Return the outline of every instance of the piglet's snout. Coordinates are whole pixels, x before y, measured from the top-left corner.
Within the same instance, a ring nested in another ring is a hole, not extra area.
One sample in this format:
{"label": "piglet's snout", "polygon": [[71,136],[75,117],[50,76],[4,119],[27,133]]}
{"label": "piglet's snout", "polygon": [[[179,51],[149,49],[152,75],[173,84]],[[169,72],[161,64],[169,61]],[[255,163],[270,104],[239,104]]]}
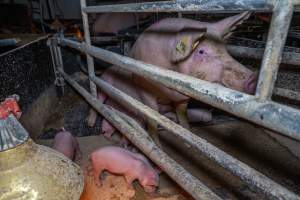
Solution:
{"label": "piglet's snout", "polygon": [[246,93],[250,94],[254,94],[256,88],[257,80],[257,73],[253,73],[253,74],[249,76],[249,78],[245,81],[244,82],[244,89]]}

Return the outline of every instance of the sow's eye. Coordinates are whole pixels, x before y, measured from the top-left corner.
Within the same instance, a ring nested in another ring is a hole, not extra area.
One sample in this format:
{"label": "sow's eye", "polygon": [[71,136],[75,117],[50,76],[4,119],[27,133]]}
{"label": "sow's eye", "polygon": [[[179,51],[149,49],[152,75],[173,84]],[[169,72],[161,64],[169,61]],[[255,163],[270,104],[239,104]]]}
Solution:
{"label": "sow's eye", "polygon": [[200,54],[204,54],[204,50],[201,49],[197,52]]}

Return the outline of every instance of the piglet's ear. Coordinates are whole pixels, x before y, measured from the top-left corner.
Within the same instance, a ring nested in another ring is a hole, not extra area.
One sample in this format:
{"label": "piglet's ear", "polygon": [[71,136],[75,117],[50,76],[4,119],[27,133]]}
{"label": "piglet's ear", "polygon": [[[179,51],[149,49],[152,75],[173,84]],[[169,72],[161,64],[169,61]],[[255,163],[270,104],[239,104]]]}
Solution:
{"label": "piglet's ear", "polygon": [[238,25],[242,24],[251,14],[250,10],[245,12],[241,13],[240,14],[229,17],[226,18],[220,21],[209,25],[208,29],[207,30],[207,36],[210,36],[218,40],[226,40],[232,33],[232,31],[234,31]]}
{"label": "piglet's ear", "polygon": [[177,37],[176,35],[176,40],[173,47],[172,48],[171,60],[174,64],[175,63],[179,62],[185,59],[190,55],[197,45],[199,40],[204,36],[204,33],[178,33]]}

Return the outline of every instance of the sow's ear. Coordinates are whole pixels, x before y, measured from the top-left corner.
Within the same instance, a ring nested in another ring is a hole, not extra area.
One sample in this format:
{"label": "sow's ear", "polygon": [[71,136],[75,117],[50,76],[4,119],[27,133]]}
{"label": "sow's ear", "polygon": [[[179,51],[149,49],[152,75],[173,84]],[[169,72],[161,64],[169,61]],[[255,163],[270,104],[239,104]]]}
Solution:
{"label": "sow's ear", "polygon": [[205,33],[190,33],[184,32],[186,33],[178,33],[175,40],[174,46],[170,47],[172,48],[171,53],[171,60],[174,64],[175,63],[179,62],[185,59],[190,55],[197,45],[199,40],[203,37]]}
{"label": "sow's ear", "polygon": [[228,17],[218,22],[210,24],[207,30],[207,36],[210,37],[211,37],[220,41],[223,41],[227,39],[232,33],[232,31],[234,31],[238,25],[242,24],[251,14],[250,10],[245,12],[241,13],[230,17]]}

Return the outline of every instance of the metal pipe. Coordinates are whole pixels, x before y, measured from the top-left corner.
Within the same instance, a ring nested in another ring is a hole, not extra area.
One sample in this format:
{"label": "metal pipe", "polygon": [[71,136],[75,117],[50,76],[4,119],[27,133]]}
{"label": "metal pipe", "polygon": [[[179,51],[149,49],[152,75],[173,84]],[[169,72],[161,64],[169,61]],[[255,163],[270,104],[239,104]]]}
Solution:
{"label": "metal pipe", "polygon": [[241,0],[237,1],[229,0],[231,1],[217,0],[209,0],[211,1],[203,0],[176,0],[174,1],[164,1],[141,3],[135,3],[114,5],[92,6],[87,7],[83,7],[82,10],[87,13],[93,13],[116,12],[200,12],[234,12],[238,11],[239,12],[248,10],[252,10],[257,12],[262,11],[272,11],[273,5],[273,0]]}
{"label": "metal pipe", "polygon": [[124,114],[121,118],[118,112],[112,108],[107,106],[103,104],[96,98],[91,95],[75,81],[70,78],[67,74],[61,71],[62,74],[65,79],[76,91],[80,93],[89,104],[97,111],[107,119],[134,144],[141,150],[175,181],[193,197],[198,200],[203,200],[201,199],[210,200],[210,199],[217,200],[221,199],[208,188],[199,180],[193,176],[188,172],[181,166],[158,147],[153,141],[151,137],[133,120],[126,116],[124,121]]}
{"label": "metal pipe", "polygon": [[224,168],[228,170],[234,175],[238,176],[244,181],[252,188],[260,192],[263,192],[268,198],[273,199],[300,199],[299,197],[285,188],[278,184],[273,181],[264,175],[243,163],[221,150],[209,143],[205,140],[197,136],[188,130],[180,126],[164,116],[161,115],[156,111],[141,103],[135,99],[115,88],[106,82],[96,77],[90,77],[103,92],[123,106],[135,109],[138,112],[151,119],[155,121],[159,124],[164,128],[172,133],[177,137],[181,139],[185,142],[187,148],[192,148],[196,149],[210,159],[214,161],[220,165]]}
{"label": "metal pipe", "polygon": [[[230,54],[234,55],[232,56],[247,58],[262,59],[263,57],[264,49],[259,48],[255,48],[240,46],[231,45],[227,45],[226,47]],[[283,52],[281,63],[300,66],[300,53],[290,52]]]}
{"label": "metal pipe", "polygon": [[54,82],[56,86],[61,88],[61,93],[64,94],[64,80],[61,75],[59,71],[64,71],[63,62],[62,58],[61,47],[57,45],[51,45],[51,40],[50,42],[50,49],[54,50],[53,51],[53,55],[54,55],[52,62],[53,61],[54,70],[55,76],[55,82]]}
{"label": "metal pipe", "polygon": [[0,47],[9,46],[15,46],[22,40],[18,38],[8,38],[6,39],[0,39]]}
{"label": "metal pipe", "polygon": [[163,69],[151,64],[149,64],[102,49],[93,46],[87,47],[83,44],[69,40],[64,39],[59,41],[58,42],[62,45],[66,45],[83,52],[86,52],[93,56],[132,72],[148,79],[160,83],[169,88],[174,89],[188,96],[245,119],[284,135],[300,141],[300,114],[299,110],[282,105],[271,101],[261,102],[254,101],[255,97],[251,95],[246,94],[212,83],[170,70]]}
{"label": "metal pipe", "polygon": [[288,33],[288,37],[291,37],[296,39],[300,39],[300,33],[299,32],[295,32],[291,31]]}
{"label": "metal pipe", "polygon": [[[86,7],[86,0],[80,0],[83,24],[84,33],[84,37],[86,45],[89,46],[91,45],[90,33],[89,29],[88,18],[87,12],[86,14],[83,10],[84,7]],[[89,76],[93,76],[95,75],[94,68],[94,61],[93,57],[88,54],[86,54],[87,58],[88,72]],[[97,95],[96,85],[91,81],[90,82],[90,89],[93,96],[96,97]]]}
{"label": "metal pipe", "polygon": [[101,42],[118,42],[119,40],[117,36],[104,36],[100,37],[91,37],[91,41],[96,43]]}
{"label": "metal pipe", "polygon": [[275,7],[273,13],[268,35],[268,39],[265,50],[258,81],[257,85],[256,94],[255,94],[259,101],[263,101],[270,100],[271,98],[274,86],[277,76],[277,74],[280,62],[281,62],[282,54],[285,43],[287,37],[288,31],[292,17],[294,8],[293,4],[288,1],[284,1],[278,0],[280,1],[276,1]]}
{"label": "metal pipe", "polygon": [[284,97],[292,100],[300,101],[300,93],[295,91],[290,90],[281,88],[274,88],[274,90],[273,94],[277,95],[278,96]]}

